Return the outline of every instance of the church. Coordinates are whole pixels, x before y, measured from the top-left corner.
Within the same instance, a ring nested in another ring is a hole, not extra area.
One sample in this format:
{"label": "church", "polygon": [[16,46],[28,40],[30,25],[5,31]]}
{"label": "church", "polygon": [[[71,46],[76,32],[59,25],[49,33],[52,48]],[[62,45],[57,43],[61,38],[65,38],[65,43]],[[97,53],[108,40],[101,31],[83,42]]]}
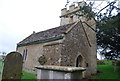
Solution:
{"label": "church", "polygon": [[[92,29],[96,30],[95,22],[93,19],[89,20],[88,20],[86,16],[83,16],[79,17],[73,13],[80,12],[79,9],[87,4],[83,1],[78,3],[78,7],[73,4],[69,6],[69,9],[65,8],[61,9],[61,13],[60,20],[61,18],[60,25],[60,26],[50,29],[43,31],[38,32],[34,32],[29,36],[24,39],[17,44],[17,49],[15,50],[23,55],[23,69],[30,72],[34,72],[37,70],[33,67],[40,65],[47,65],[64,66],[69,66],[82,67],[86,68],[86,71],[84,73],[85,76],[89,76],[96,73],[96,67],[97,63],[96,61],[97,57],[96,48],[96,32]],[[92,28],[88,27],[88,25],[92,26]],[[82,22],[86,22],[88,24],[86,24]]]}

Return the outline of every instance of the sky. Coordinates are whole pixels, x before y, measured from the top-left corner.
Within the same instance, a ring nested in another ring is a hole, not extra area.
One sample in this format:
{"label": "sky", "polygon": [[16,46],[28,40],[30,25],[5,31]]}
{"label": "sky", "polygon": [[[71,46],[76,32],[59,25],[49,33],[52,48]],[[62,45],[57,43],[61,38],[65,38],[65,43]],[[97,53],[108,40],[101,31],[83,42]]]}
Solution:
{"label": "sky", "polygon": [[64,8],[64,6],[66,2],[65,0],[32,0],[0,0],[0,52],[3,51],[7,52],[7,53],[11,51],[15,51],[16,49],[16,44],[22,40],[26,37],[33,33],[33,31],[37,32],[52,28],[60,25],[60,21],[59,17],[61,13],[61,8]]}
{"label": "sky", "polygon": [[[16,50],[16,46],[18,42],[19,42],[28,36],[33,33],[33,31],[37,32],[42,31],[59,26],[60,24],[60,20],[59,16],[61,15],[61,9],[64,8],[67,0],[0,0],[0,52],[4,52],[8,53]],[[102,4],[99,2],[97,3],[100,3],[96,5],[98,5]],[[73,1],[79,1],[77,0],[70,0]],[[81,1],[83,0],[78,0]]]}

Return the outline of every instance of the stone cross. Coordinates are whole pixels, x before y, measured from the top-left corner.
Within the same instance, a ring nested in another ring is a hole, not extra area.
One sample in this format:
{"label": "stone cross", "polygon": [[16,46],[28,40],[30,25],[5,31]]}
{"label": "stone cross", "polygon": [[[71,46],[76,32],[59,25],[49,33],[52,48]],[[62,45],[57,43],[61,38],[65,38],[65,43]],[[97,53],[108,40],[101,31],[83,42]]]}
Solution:
{"label": "stone cross", "polygon": [[7,53],[6,59],[5,57],[4,63],[2,75],[2,81],[6,80],[7,79],[19,79],[20,81],[22,74],[22,69],[23,59],[21,54],[17,52],[12,52],[8,54]]}

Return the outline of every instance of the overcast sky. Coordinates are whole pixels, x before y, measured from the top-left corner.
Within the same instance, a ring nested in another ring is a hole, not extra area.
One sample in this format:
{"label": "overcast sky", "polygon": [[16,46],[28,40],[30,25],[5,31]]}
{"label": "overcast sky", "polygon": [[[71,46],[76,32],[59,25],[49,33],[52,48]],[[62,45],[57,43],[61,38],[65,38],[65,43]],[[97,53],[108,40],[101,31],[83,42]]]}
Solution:
{"label": "overcast sky", "polygon": [[16,50],[16,44],[32,33],[34,31],[38,32],[41,31],[54,27],[59,26],[60,19],[59,19],[61,8],[64,8],[64,6],[66,2],[66,0],[0,0],[0,52],[3,51],[8,52]]}
{"label": "overcast sky", "polygon": [[[61,13],[61,9],[64,8],[65,5],[67,0],[0,0],[0,52],[4,52],[2,51],[9,53],[7,52],[15,51],[16,49],[16,44],[22,40],[26,37],[33,33],[33,31],[37,32],[52,28],[60,25],[60,19],[59,17]],[[83,1],[81,0],[70,0],[73,1]]]}

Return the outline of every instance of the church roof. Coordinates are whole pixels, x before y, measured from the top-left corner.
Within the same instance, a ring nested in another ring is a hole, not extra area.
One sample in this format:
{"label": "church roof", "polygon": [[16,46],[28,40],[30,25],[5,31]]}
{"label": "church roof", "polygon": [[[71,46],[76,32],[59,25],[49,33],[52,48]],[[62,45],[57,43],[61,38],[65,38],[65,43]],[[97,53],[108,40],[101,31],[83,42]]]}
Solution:
{"label": "church roof", "polygon": [[61,26],[54,28],[44,31],[38,32],[39,33],[34,33],[29,36],[17,44],[17,48],[18,47],[29,45],[35,44],[48,42],[57,40],[62,39],[63,39],[62,33],[63,34],[74,24],[76,23],[72,23],[70,24],[69,24]]}

